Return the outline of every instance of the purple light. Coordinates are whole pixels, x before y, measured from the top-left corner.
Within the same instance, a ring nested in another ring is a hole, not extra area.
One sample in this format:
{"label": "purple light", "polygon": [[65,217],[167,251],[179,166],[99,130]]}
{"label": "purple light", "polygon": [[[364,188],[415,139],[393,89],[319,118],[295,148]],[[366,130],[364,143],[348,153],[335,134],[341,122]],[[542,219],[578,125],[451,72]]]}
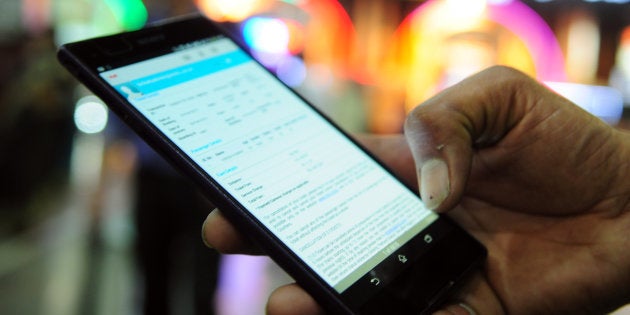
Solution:
{"label": "purple light", "polygon": [[280,63],[277,68],[276,71],[277,76],[286,84],[291,87],[296,87],[302,84],[306,77],[307,72],[306,67],[304,63],[300,58],[293,56],[289,56]]}
{"label": "purple light", "polygon": [[261,313],[266,302],[267,294],[268,280],[266,274],[266,268],[270,262],[268,258],[259,256],[233,255],[222,255],[217,292],[216,306],[219,313],[223,315],[248,315]]}

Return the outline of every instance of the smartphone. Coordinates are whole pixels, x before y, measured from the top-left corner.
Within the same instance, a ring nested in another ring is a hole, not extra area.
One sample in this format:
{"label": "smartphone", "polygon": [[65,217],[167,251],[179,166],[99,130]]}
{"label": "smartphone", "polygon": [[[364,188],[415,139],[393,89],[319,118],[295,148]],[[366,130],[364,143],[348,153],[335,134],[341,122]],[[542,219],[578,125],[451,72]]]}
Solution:
{"label": "smartphone", "polygon": [[148,143],[197,184],[199,188],[241,232],[248,235],[332,314],[420,314],[431,310],[442,301],[474,270],[485,260],[486,251],[482,245],[447,218],[427,210],[417,193],[401,182],[382,164],[330,120],[255,60],[246,46],[221,26],[201,16],[193,15],[150,25],[141,30],[62,45],[57,53],[59,61]]}

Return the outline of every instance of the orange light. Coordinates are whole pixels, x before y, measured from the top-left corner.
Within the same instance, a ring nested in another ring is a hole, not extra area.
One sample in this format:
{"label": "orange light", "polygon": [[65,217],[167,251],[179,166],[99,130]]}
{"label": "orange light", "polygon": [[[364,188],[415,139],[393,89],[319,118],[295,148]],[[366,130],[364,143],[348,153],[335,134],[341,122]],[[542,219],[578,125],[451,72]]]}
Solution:
{"label": "orange light", "polygon": [[287,47],[289,52],[294,55],[299,54],[304,48],[304,26],[298,22],[293,20],[283,19],[283,21],[286,25],[289,35],[289,39]]}
{"label": "orange light", "polygon": [[270,0],[196,0],[196,3],[200,10],[210,19],[221,22],[227,21],[232,22],[239,22],[252,15],[253,13],[263,9],[273,1]]}
{"label": "orange light", "polygon": [[310,19],[304,29],[304,36],[307,43],[303,54],[306,64],[320,64],[328,66],[339,75],[347,75],[350,69],[350,57],[354,39],[354,30],[352,22],[343,7],[338,1],[332,0],[320,0],[316,1],[304,1],[297,4],[300,8],[309,14]]}

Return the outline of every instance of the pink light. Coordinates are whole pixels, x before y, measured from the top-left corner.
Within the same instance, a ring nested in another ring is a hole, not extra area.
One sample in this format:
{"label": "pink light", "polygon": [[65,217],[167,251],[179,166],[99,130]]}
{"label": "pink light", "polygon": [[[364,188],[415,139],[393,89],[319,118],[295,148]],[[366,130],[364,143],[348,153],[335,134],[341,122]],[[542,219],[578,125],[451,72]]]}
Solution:
{"label": "pink light", "polygon": [[36,34],[43,33],[50,25],[51,0],[22,0],[22,17],[23,23],[26,28],[30,33]]}
{"label": "pink light", "polygon": [[536,69],[538,79],[544,81],[566,81],[566,73],[564,67],[565,61],[559,45],[553,32],[538,14],[520,1],[509,1],[502,3],[488,6],[488,18],[493,21],[503,26],[522,39],[532,56]]}

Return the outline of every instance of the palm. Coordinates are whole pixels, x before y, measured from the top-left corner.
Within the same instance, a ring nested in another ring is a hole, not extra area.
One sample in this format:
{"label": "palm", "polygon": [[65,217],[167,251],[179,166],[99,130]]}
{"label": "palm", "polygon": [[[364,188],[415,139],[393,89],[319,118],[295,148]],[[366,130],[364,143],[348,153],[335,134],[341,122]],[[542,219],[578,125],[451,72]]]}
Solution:
{"label": "palm", "polygon": [[[630,223],[630,215],[615,205],[613,184],[618,174],[607,167],[616,163],[607,160],[618,147],[610,128],[603,128],[600,133],[579,134],[580,125],[563,117],[562,123],[548,119],[532,128],[516,127],[510,135],[491,147],[478,149],[473,159],[471,171],[465,194],[459,205],[448,214],[487,246],[490,255],[482,278],[501,302],[503,310],[511,314],[563,314],[596,313],[608,310],[615,305],[599,305],[597,301],[609,301],[617,293],[620,300],[623,293],[615,292],[627,285],[617,278],[619,271],[614,258],[606,255],[612,247],[622,248],[621,240],[608,239],[614,221],[624,220]],[[518,142],[511,139],[535,139],[527,142]],[[567,133],[573,134],[568,142]],[[541,137],[537,132],[546,133]]]}
{"label": "palm", "polygon": [[[468,230],[488,247],[489,257],[484,273],[484,277],[508,313],[514,314],[575,313],[593,307],[599,310],[607,308],[594,302],[612,295],[603,288],[610,288],[616,270],[596,269],[592,268],[610,262],[598,260],[596,249],[591,247],[590,235],[581,234],[582,227],[594,224],[596,220],[587,215],[568,218],[544,217],[520,213],[512,210],[493,206],[475,199],[468,198],[451,214],[464,228]],[[580,305],[574,304],[575,300],[582,301]]]}

